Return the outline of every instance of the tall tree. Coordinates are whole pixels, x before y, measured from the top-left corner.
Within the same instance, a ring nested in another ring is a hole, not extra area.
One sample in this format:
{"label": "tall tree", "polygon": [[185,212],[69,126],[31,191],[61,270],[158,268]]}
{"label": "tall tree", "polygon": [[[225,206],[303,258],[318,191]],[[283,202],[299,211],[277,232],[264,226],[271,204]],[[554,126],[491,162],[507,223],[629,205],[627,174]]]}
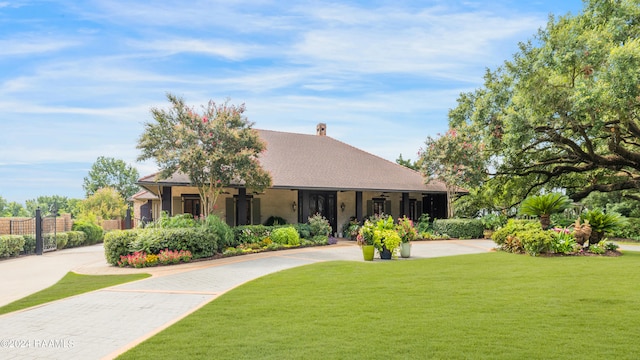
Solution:
{"label": "tall tree", "polygon": [[143,150],[138,160],[155,159],[161,170],[159,174],[160,178],[167,178],[177,172],[188,175],[193,185],[197,187],[203,203],[203,212],[205,216],[212,212],[218,197],[224,188],[233,185],[246,187],[260,192],[271,185],[271,176],[259,165],[258,156],[267,148],[253,128],[253,124],[244,116],[245,105],[216,104],[212,101],[202,108],[202,114],[197,113],[194,109],[186,106],[184,100],[171,94],[166,94],[171,106],[168,110],[154,108],[150,111],[155,121],[145,123],[145,129],[138,142],[138,149]]}
{"label": "tall tree", "polygon": [[605,192],[627,190],[628,196],[634,196],[640,187],[640,54],[640,7],[637,0],[587,0],[583,11],[575,16],[551,17],[545,29],[541,29],[533,40],[522,44],[512,59],[496,70],[487,72],[483,87],[472,93],[462,94],[458,100],[458,105],[450,114],[450,127],[464,127],[472,137],[482,141],[496,171],[494,181],[517,182],[523,190],[522,198],[542,187],[567,189],[567,194],[575,200],[580,200],[593,191]]}
{"label": "tall tree", "polygon": [[99,156],[92,166],[88,174],[84,179],[83,187],[87,197],[91,196],[98,190],[105,187],[110,187],[116,189],[125,200],[129,198],[139,191],[139,187],[135,184],[139,177],[137,169],[127,164],[122,160],[109,157]]}
{"label": "tall tree", "polygon": [[395,160],[397,164],[401,165],[414,170],[418,171],[419,169],[419,165],[417,161],[414,162],[409,159],[404,159],[402,155],[403,154],[399,154],[399,157]]}
{"label": "tall tree", "polygon": [[122,196],[116,189],[109,187],[102,187],[82,202],[82,216],[86,217],[91,214],[94,215],[103,220],[110,220],[124,217],[127,207],[125,200]]}

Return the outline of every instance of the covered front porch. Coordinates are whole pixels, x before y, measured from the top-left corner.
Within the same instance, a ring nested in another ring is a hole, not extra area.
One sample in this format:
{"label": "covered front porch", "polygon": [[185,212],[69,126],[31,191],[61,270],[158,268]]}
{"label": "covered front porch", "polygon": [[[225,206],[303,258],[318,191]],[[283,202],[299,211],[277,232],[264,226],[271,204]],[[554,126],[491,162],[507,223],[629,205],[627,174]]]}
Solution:
{"label": "covered front porch", "polygon": [[[358,190],[312,189],[268,189],[261,193],[254,193],[241,188],[227,188],[219,197],[215,207],[214,213],[223,219],[231,226],[264,224],[271,216],[283,219],[288,223],[305,223],[310,216],[318,213],[328,219],[332,227],[332,232],[338,236],[345,225],[352,220],[361,221],[375,214],[388,214],[395,218],[405,216],[416,221],[424,212],[431,218],[446,218],[447,210],[446,194],[439,192],[405,192]],[[152,191],[156,196],[151,200],[147,195],[140,201],[135,201],[135,213],[146,219],[156,220],[161,212],[166,212],[171,216],[188,213],[198,218],[202,213],[202,204],[196,188],[191,186],[158,186]]]}

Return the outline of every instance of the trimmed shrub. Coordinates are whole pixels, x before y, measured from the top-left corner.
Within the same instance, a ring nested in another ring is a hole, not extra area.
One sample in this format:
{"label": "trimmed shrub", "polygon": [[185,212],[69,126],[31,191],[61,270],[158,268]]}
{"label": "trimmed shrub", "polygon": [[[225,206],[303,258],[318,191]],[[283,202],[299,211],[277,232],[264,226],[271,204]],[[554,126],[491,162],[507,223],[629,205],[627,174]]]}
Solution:
{"label": "trimmed shrub", "polygon": [[66,233],[68,237],[67,248],[74,247],[82,246],[85,243],[86,239],[86,235],[84,232],[80,231],[68,231]]}
{"label": "trimmed shrub", "polygon": [[510,219],[505,226],[497,230],[493,233],[492,238],[496,244],[500,245],[501,249],[508,252],[519,253],[525,252],[530,255],[535,256],[541,253],[546,253],[552,250],[554,238],[554,232],[551,230],[543,230],[540,222],[528,220],[518,220]]}
{"label": "trimmed shrub", "polygon": [[55,234],[50,234],[51,237],[55,236],[56,242],[56,246],[58,250],[64,249],[67,245],[68,241],[68,237],[67,233],[63,232],[60,233]]}
{"label": "trimmed shrub", "polygon": [[104,232],[102,228],[98,225],[94,223],[87,221],[74,221],[72,228],[73,231],[80,231],[84,232],[86,237],[84,245],[90,245],[98,243],[103,241],[104,237]]}
{"label": "trimmed shrub", "polygon": [[2,235],[0,238],[0,257],[10,257],[19,255],[22,250],[24,249],[25,241],[24,237],[20,235]]}
{"label": "trimmed shrub", "polygon": [[541,229],[541,225],[538,221],[532,220],[510,219],[505,226],[501,227],[492,234],[492,240],[498,245],[502,246],[507,240],[508,236],[512,235],[518,231],[521,231],[531,229]]}
{"label": "trimmed shrub", "polygon": [[291,227],[284,227],[278,228],[273,230],[270,237],[272,241],[279,244],[296,246],[300,245],[300,237],[298,233],[295,228]]}
{"label": "trimmed shrub", "polygon": [[532,256],[538,255],[542,253],[548,253],[551,249],[551,245],[553,241],[553,236],[552,231],[548,230],[550,231],[539,229],[534,230],[529,230],[517,232],[515,235],[522,243],[523,248],[526,253]]}
{"label": "trimmed shrub", "polygon": [[436,233],[445,234],[453,238],[466,239],[482,238],[483,236],[484,226],[481,220],[477,219],[436,219],[433,223],[433,228]]}
{"label": "trimmed shrub", "polygon": [[195,259],[213,256],[217,252],[221,253],[224,248],[220,246],[217,234],[209,229],[200,227],[194,228],[145,229],[140,231],[137,239],[130,244],[129,251],[132,252],[142,251],[148,253],[157,254],[162,250],[166,249],[173,250],[181,250],[190,251]]}
{"label": "trimmed shrub", "polygon": [[120,259],[120,256],[125,256],[129,254],[129,249],[131,245],[137,238],[140,230],[113,230],[104,235],[104,245],[105,257],[108,263],[112,265],[116,265]]}
{"label": "trimmed shrub", "polygon": [[36,240],[35,235],[23,235],[25,242],[23,249],[23,253],[26,254],[31,254],[35,253],[36,247]]}

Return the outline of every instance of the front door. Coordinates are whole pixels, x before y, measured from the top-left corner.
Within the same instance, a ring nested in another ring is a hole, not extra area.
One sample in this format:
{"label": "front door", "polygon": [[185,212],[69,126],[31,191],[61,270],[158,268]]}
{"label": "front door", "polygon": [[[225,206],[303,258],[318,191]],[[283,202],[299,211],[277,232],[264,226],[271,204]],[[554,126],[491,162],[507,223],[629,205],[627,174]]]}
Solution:
{"label": "front door", "polygon": [[309,205],[308,209],[310,217],[316,214],[324,216],[329,222],[332,228],[332,234],[337,231],[337,219],[336,196],[336,192],[309,192]]}

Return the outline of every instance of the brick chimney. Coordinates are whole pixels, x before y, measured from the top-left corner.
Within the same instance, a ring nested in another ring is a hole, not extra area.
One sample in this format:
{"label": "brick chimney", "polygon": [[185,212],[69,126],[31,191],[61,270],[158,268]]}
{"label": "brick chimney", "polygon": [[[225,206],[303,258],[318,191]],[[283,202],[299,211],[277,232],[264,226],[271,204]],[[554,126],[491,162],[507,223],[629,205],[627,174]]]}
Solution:
{"label": "brick chimney", "polygon": [[317,126],[316,131],[317,129],[317,135],[320,136],[326,136],[326,124],[324,123],[319,123]]}

